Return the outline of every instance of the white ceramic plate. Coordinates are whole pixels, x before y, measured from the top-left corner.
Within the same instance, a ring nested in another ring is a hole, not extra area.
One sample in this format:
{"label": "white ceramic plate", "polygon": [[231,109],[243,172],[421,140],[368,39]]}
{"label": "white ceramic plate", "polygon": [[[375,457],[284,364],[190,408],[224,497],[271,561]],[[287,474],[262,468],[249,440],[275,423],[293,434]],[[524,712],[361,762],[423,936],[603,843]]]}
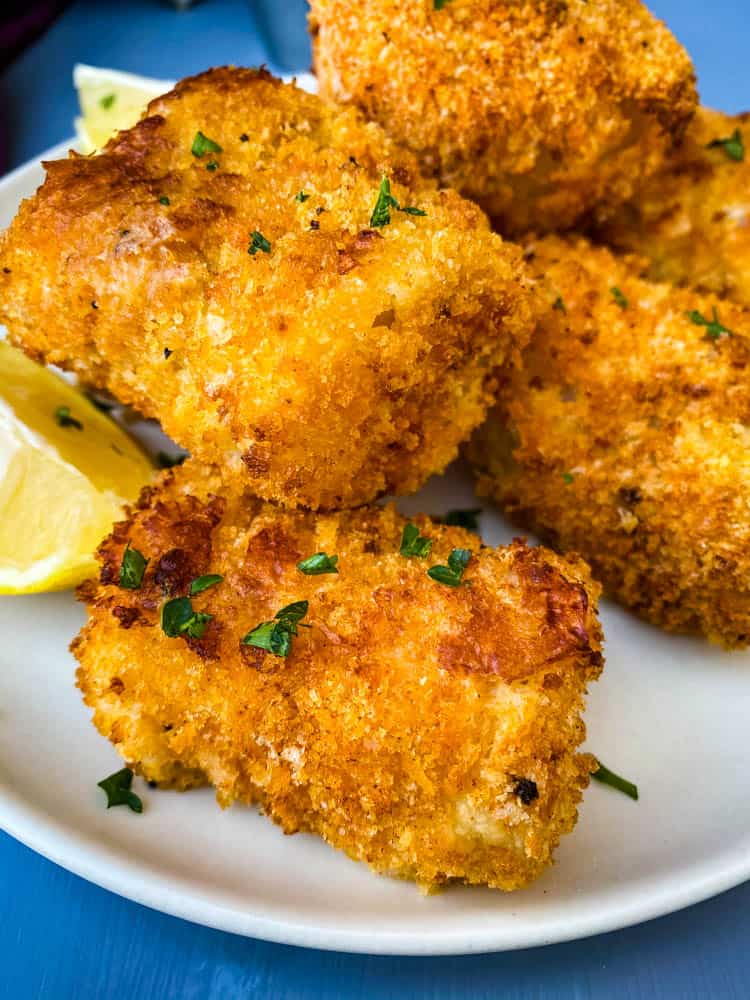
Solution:
{"label": "white ceramic plate", "polygon": [[[750,800],[747,777],[750,760],[750,654],[725,654],[697,640],[669,637],[610,606],[602,608],[608,655],[604,676],[591,692],[588,715],[589,747],[607,764],[639,783],[638,804],[600,785],[589,788],[575,833],[563,841],[556,866],[527,891],[510,895],[479,889],[454,888],[432,897],[422,897],[412,885],[378,877],[308,834],[287,838],[265,818],[246,808],[219,811],[209,790],[180,794],[151,791],[136,780],[147,807],[140,817],[123,809],[107,810],[95,782],[121,766],[114,749],[95,732],[73,683],[74,662],[66,647],[85,617],[71,594],[0,598],[0,827],[50,859],[100,885],[146,905],[213,927],[286,943],[360,952],[414,954],[463,953],[517,948],[572,939],[642,921],[708,897],[750,877]],[[401,505],[406,512],[439,512],[474,503],[470,479],[459,467]],[[0,182],[0,227],[8,224],[21,198],[30,195],[43,177],[38,162],[19,169]],[[513,531],[489,510],[482,519],[483,538],[493,544],[509,540]],[[63,155],[70,143],[47,152],[47,159]]]}

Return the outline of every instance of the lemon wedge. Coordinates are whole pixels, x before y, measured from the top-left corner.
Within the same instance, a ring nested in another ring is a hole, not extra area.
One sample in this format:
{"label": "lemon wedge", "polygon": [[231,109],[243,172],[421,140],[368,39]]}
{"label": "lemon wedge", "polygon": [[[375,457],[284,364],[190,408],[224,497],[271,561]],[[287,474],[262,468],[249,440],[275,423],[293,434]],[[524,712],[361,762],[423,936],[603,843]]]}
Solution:
{"label": "lemon wedge", "polygon": [[116,520],[121,518],[125,502],[134,501],[154,472],[147,455],[123,430],[72,386],[47,368],[38,365],[4,341],[0,340],[0,594],[18,594],[65,589],[78,583],[97,572],[93,552]]}
{"label": "lemon wedge", "polygon": [[73,73],[73,80],[78,94],[81,116],[75,120],[80,152],[87,154],[102,148],[117,131],[129,128],[137,123],[150,100],[170,90],[173,82],[144,77],[120,71],[81,64],[76,64]]}

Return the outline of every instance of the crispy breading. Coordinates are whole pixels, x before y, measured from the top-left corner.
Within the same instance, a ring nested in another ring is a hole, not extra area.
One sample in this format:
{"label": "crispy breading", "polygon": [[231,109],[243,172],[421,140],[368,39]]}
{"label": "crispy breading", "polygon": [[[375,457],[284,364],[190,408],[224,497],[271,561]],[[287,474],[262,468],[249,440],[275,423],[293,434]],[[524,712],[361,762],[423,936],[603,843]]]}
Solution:
{"label": "crispy breading", "polygon": [[[0,249],[0,315],[14,341],[36,359],[65,367],[161,422],[167,433],[202,461],[219,463],[229,476],[245,475],[258,494],[293,505],[336,507],[360,504],[386,492],[410,492],[455,457],[459,442],[482,420],[493,391],[493,372],[525,339],[531,325],[519,250],[500,241],[476,206],[420,178],[416,161],[352,109],[339,110],[261,71],[223,68],[183,81],[171,93],[152,102],[140,123],[112,140],[101,154],[46,163],[47,179],[35,197],[23,203]],[[391,197],[424,216],[390,208],[391,223],[376,229],[369,224],[383,174],[391,178]],[[198,131],[222,149],[196,156],[191,150]]]}
{"label": "crispy breading", "polygon": [[[601,634],[596,615],[597,588],[583,563],[517,542],[499,550],[483,547],[475,534],[416,518],[421,532],[434,541],[428,560],[398,554],[405,521],[391,505],[323,515],[281,509],[221,484],[217,475],[190,462],[145,492],[137,509],[100,547],[101,581],[84,584],[79,595],[88,606],[88,622],[72,647],[80,663],[78,682],[99,730],[111,739],[130,768],[161,785],[185,789],[207,780],[215,786],[219,803],[256,803],[288,833],[310,830],[380,872],[416,880],[426,888],[456,879],[511,890],[525,885],[547,867],[561,834],[571,831],[594,758],[576,752],[585,732],[581,714],[586,684],[601,670]],[[159,626],[162,601],[187,592],[191,578],[218,573],[224,580],[192,600],[195,610],[213,615],[202,639],[168,638]],[[241,643],[244,634],[294,601],[310,602],[287,659]],[[472,551],[461,587],[446,586],[427,576],[428,566],[444,563],[457,546]],[[150,560],[140,590],[120,589],[117,579],[126,543]],[[338,556],[338,574],[302,575],[296,563],[318,551]]]}
{"label": "crispy breading", "polygon": [[423,169],[481,204],[505,234],[568,228],[590,212],[603,216],[634,194],[642,180],[655,171],[693,113],[697,100],[692,66],[688,56],[663,23],[654,18],[640,0],[451,0],[438,9],[432,0],[311,0],[311,20],[316,68],[322,95],[356,105],[419,156]]}
{"label": "crispy breading", "polygon": [[[619,249],[638,252],[650,258],[648,275],[651,279],[690,285],[731,298],[750,307],[750,114],[731,116],[701,107],[676,152],[663,169],[654,176],[637,196],[596,233],[597,237]],[[733,138],[739,130],[740,144]]]}
{"label": "crispy breading", "polygon": [[606,590],[646,619],[671,630],[699,632],[729,647],[748,645],[750,628],[750,312],[716,297],[639,279],[640,260],[622,259],[579,240],[548,237],[528,244],[538,278],[545,281],[546,308],[520,370],[510,373],[495,410],[469,446],[469,456],[480,476],[479,492],[496,498],[512,518],[558,549],[580,552]]}

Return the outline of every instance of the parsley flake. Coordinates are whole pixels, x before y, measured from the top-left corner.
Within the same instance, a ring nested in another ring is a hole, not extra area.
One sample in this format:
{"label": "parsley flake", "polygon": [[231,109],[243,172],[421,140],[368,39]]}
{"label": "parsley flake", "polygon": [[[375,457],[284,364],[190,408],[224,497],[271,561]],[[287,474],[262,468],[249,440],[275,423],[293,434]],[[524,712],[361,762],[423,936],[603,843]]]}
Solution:
{"label": "parsley flake", "polygon": [[219,162],[212,160],[206,164],[206,169],[212,172],[216,170],[219,166]]}
{"label": "parsley flake", "polygon": [[255,256],[259,250],[269,255],[271,251],[271,243],[258,231],[256,230],[251,233],[251,241],[247,251],[251,256]]}
{"label": "parsley flake", "polygon": [[370,227],[375,228],[381,228],[392,223],[390,209],[392,208],[403,213],[414,216],[426,216],[427,212],[414,206],[407,206],[401,207],[398,201],[391,193],[390,181],[387,176],[383,176],[375,206],[370,219]]}
{"label": "parsley flake", "polygon": [[161,627],[165,634],[171,638],[182,636],[199,639],[204,636],[208,622],[212,619],[212,615],[194,611],[189,597],[180,597],[168,601],[163,605],[161,616]]}
{"label": "parsley flake", "polygon": [[133,811],[140,814],[144,810],[141,798],[131,791],[133,776],[133,771],[126,767],[97,783],[98,787],[104,790],[107,797],[107,809],[115,806],[126,805]]}
{"label": "parsley flake", "polygon": [[468,549],[454,548],[447,559],[447,565],[436,565],[427,570],[427,575],[435,581],[448,586],[455,587],[461,586],[463,573],[471,558],[471,553]]}
{"label": "parsley flake", "polygon": [[725,138],[717,138],[708,143],[706,148],[714,148],[721,147],[728,158],[736,162],[744,161],[745,149],[740,129],[736,128],[732,136]]}
{"label": "parsley flake", "polygon": [[693,310],[687,313],[687,316],[693,324],[706,327],[706,337],[714,340],[719,339],[722,334],[732,335],[732,331],[726,327],[719,321],[716,307],[713,307],[713,320],[706,319],[698,310]]}
{"label": "parsley flake", "polygon": [[624,310],[628,308],[628,300],[627,298],[618,287],[612,287],[610,291],[615,302],[620,308]]}
{"label": "parsley flake", "polygon": [[307,194],[301,189],[295,196],[295,201],[300,202],[298,203],[303,203],[311,197],[311,195]]}
{"label": "parsley flake", "polygon": [[116,100],[116,93],[111,93],[102,97],[99,102],[100,106],[103,110],[107,110],[111,109],[114,104]]}
{"label": "parsley flake", "polygon": [[450,0],[434,0],[434,9],[438,11],[442,10]]}
{"label": "parsley flake", "polygon": [[194,156],[200,158],[206,153],[220,153],[223,151],[221,146],[217,143],[204,135],[201,131],[198,131],[195,136],[191,147],[191,151]]}
{"label": "parsley flake", "polygon": [[136,590],[140,588],[149,560],[138,550],[131,547],[129,541],[123,553],[119,576],[119,586],[124,589]]}
{"label": "parsley flake", "polygon": [[432,540],[425,536],[420,535],[418,527],[412,523],[406,523],[403,529],[399,552],[403,556],[409,558],[426,558],[430,553],[433,544]]}
{"label": "parsley flake", "polygon": [[558,296],[555,300],[552,307],[555,310],[559,311],[564,314],[566,314],[567,310],[564,302],[561,296]]}
{"label": "parsley flake", "polygon": [[195,596],[216,585],[222,582],[224,578],[222,575],[214,574],[207,574],[193,580],[188,591],[190,596]]}
{"label": "parsley flake", "polygon": [[458,526],[475,533],[479,533],[479,527],[478,518],[482,512],[482,508],[473,508],[471,509],[457,509],[449,511],[443,519],[443,523],[448,526]]}
{"label": "parsley flake", "polygon": [[339,571],[337,567],[338,559],[338,555],[329,556],[324,552],[319,552],[297,563],[297,567],[303,574],[308,575],[338,574]]}
{"label": "parsley flake", "polygon": [[[308,612],[308,602],[304,600],[290,604],[279,611],[272,621],[262,622],[243,637],[241,644],[251,646],[265,650],[279,657],[287,657],[291,650],[291,643],[292,637],[298,635],[297,626],[301,624],[301,620]],[[311,627],[306,624],[302,627]]]}
{"label": "parsley flake", "polygon": [[562,473],[562,478],[566,485],[570,485],[574,482],[575,476],[571,473],[566,471]]}
{"label": "parsley flake", "polygon": [[78,420],[71,416],[70,408],[66,406],[60,406],[55,411],[55,420],[60,427],[67,428],[74,428],[81,431],[83,430],[83,424]]}
{"label": "parsley flake", "polygon": [[624,778],[607,768],[597,760],[598,765],[597,770],[592,773],[592,778],[617,790],[637,801],[639,797],[637,785]]}
{"label": "parsley flake", "polygon": [[166,196],[161,196],[158,200],[161,205],[168,206],[170,205],[170,199]]}

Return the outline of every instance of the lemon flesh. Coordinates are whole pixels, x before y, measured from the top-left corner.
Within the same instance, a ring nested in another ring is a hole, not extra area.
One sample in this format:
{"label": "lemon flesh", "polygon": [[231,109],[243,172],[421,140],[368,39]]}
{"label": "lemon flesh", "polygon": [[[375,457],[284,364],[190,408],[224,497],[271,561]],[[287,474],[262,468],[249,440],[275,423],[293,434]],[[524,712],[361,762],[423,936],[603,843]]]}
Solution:
{"label": "lemon flesh", "polygon": [[143,77],[120,71],[77,64],[74,69],[73,78],[78,95],[81,115],[75,122],[80,152],[87,154],[101,149],[117,131],[129,128],[137,123],[150,100],[170,90],[173,82]]}
{"label": "lemon flesh", "polygon": [[5,342],[0,342],[0,594],[19,594],[63,589],[75,585],[97,572],[93,553],[114,522],[122,517],[125,503],[135,501],[143,485],[150,481],[154,470],[148,457],[124,431],[77,390],[53,372],[37,365]]}

